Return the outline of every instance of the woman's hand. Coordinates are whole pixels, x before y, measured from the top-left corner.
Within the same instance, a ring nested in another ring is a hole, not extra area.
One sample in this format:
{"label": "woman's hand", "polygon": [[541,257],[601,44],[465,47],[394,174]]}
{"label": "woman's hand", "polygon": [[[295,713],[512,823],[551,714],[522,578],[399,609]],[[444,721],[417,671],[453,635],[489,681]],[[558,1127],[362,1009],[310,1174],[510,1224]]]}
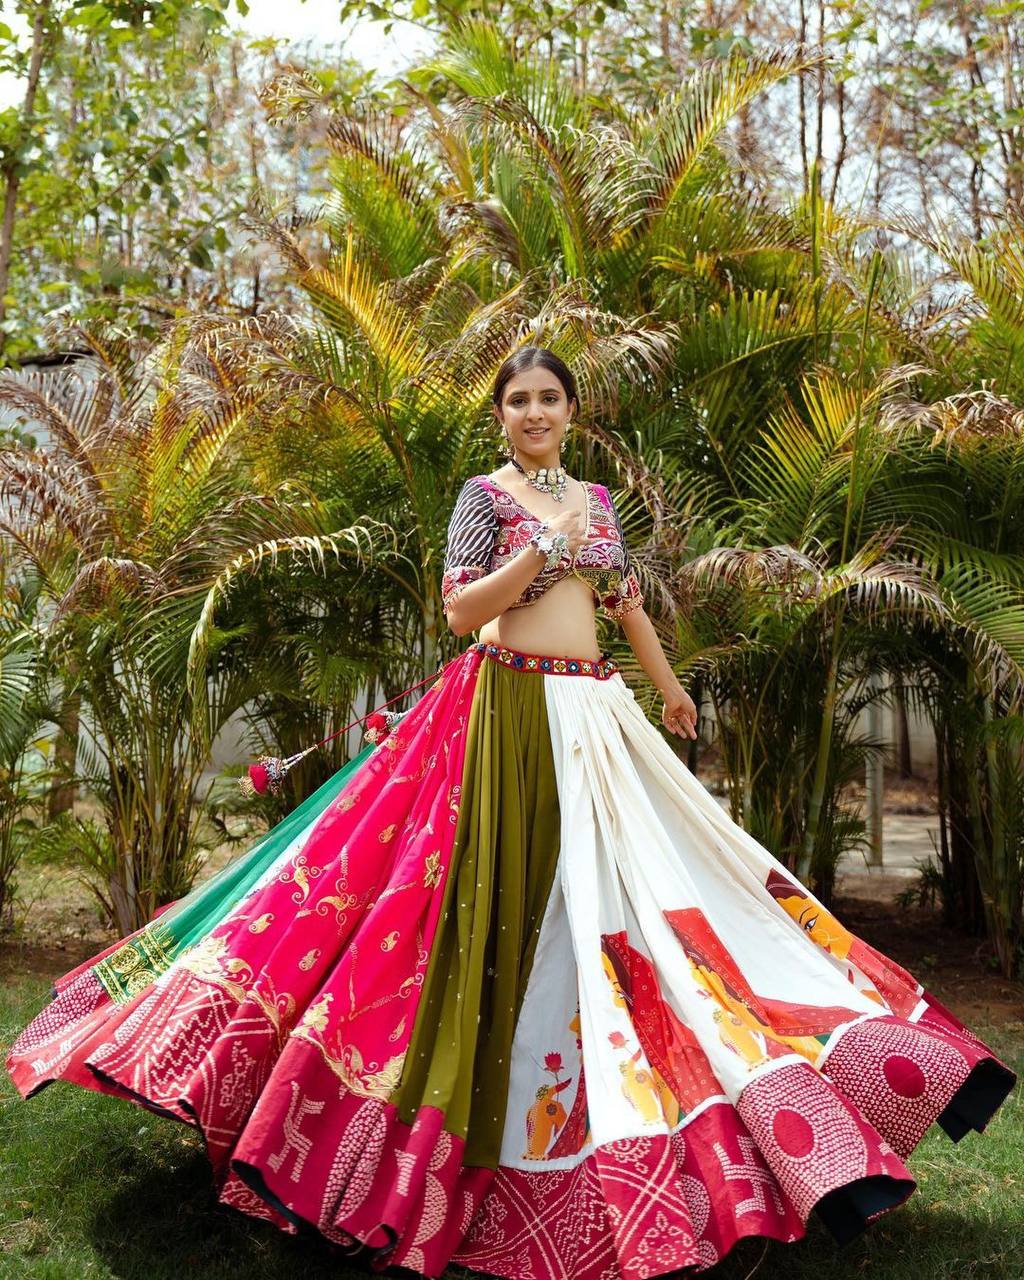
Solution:
{"label": "woman's hand", "polygon": [[664,706],[662,714],[662,722],[666,728],[682,737],[697,738],[697,709],[693,701],[679,683],[675,682],[662,691]]}
{"label": "woman's hand", "polygon": [[585,536],[586,522],[585,513],[571,509],[563,511],[544,521],[551,532],[562,532],[566,534],[568,541],[568,552],[574,556],[576,552],[587,540]]}

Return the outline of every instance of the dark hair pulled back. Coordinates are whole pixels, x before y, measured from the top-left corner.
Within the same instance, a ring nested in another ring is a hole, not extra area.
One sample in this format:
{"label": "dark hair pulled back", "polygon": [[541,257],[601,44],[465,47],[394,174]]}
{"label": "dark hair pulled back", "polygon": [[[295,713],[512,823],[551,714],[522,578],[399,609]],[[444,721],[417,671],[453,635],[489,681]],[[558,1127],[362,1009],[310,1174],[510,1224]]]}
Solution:
{"label": "dark hair pulled back", "polygon": [[556,354],[548,348],[536,346],[525,346],[512,353],[501,365],[496,374],[492,396],[494,406],[500,408],[505,386],[513,377],[537,367],[545,368],[556,376],[564,389],[569,404],[575,400],[578,409],[579,398],[575,380],[566,363]]}

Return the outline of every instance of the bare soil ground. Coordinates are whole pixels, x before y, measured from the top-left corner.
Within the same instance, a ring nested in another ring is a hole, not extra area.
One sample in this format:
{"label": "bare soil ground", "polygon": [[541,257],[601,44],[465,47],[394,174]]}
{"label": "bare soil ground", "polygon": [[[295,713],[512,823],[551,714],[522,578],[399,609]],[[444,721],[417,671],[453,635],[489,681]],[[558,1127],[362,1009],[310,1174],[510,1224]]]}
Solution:
{"label": "bare soil ground", "polygon": [[907,887],[906,877],[847,874],[841,879],[833,906],[836,915],[850,930],[909,970],[918,980],[967,1025],[998,1025],[1024,1031],[1024,984],[1003,978],[997,968],[992,947],[984,940],[944,926],[939,911],[918,907],[903,908],[896,904],[895,896]]}

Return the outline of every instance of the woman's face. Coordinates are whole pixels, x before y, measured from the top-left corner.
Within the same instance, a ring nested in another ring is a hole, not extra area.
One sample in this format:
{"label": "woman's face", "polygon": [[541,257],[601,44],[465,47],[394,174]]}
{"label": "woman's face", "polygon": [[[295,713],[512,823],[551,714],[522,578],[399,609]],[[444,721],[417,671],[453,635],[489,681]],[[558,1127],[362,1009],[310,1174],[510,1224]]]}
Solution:
{"label": "woman's face", "polygon": [[558,378],[544,367],[536,367],[511,378],[504,388],[500,410],[495,411],[510,439],[518,458],[540,461],[557,456],[560,443],[576,401],[570,403]]}

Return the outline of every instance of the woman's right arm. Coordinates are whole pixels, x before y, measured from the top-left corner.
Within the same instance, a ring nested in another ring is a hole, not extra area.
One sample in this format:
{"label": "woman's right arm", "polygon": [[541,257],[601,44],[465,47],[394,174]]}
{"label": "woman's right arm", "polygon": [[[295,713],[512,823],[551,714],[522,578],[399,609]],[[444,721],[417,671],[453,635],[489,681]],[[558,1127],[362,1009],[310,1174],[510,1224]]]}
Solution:
{"label": "woman's right arm", "polygon": [[535,548],[526,548],[509,563],[492,572],[491,565],[500,530],[491,492],[477,478],[466,480],[458,496],[448,524],[441,589],[443,607],[449,628],[455,634],[461,636],[481,626],[504,610],[536,575],[545,559]]}
{"label": "woman's right arm", "polygon": [[[490,492],[472,480],[467,480],[461,491],[449,522],[441,590],[444,610],[450,630],[459,637],[475,630],[497,617],[514,604],[546,563],[546,556],[533,545],[526,545],[507,563],[491,572],[490,567],[494,546],[499,534],[498,522]],[[574,554],[584,537],[584,515],[577,510],[563,511],[546,522],[548,530],[565,533],[569,552]]]}
{"label": "woman's right arm", "polygon": [[462,636],[477,629],[498,616],[511,606],[534,579],[545,563],[546,556],[534,546],[528,544],[512,559],[500,568],[461,586],[450,596],[445,609],[449,628],[455,635]]}

